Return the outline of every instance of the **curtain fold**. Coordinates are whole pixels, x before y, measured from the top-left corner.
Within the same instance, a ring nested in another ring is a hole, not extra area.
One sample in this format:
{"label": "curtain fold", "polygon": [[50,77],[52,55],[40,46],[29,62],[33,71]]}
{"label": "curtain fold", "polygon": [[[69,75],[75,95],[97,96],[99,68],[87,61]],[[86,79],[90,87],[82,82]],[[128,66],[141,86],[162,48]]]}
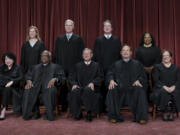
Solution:
{"label": "curtain fold", "polygon": [[133,50],[138,46],[141,36],[145,32],[150,32],[154,36],[157,45],[158,45],[163,49],[168,49],[172,51],[174,55],[173,59],[174,63],[180,66],[180,44],[179,46],[180,38],[180,19],[179,15],[180,11],[180,0],[0,0],[0,56],[7,51],[13,51],[17,56],[18,64],[20,59],[20,53],[21,47],[26,38],[26,32],[27,28],[31,25],[36,25],[40,31],[40,35],[42,39],[45,43],[47,49],[53,52],[55,41],[57,36],[64,34],[64,21],[69,18],[75,21],[75,27],[74,32],[82,36],[85,43],[86,47],[93,48],[94,40],[103,33],[103,21],[106,19],[110,19],[113,24],[113,34],[119,37],[123,43],[127,43],[132,46]]}

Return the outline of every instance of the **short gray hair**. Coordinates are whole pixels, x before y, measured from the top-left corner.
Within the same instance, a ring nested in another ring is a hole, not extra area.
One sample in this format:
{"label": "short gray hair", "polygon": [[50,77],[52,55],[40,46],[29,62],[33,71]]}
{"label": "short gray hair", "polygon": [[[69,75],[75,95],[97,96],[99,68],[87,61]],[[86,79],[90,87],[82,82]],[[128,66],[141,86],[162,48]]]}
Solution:
{"label": "short gray hair", "polygon": [[41,54],[42,56],[43,53],[47,53],[49,58],[50,56],[51,58],[51,52],[47,50],[44,50]]}
{"label": "short gray hair", "polygon": [[89,50],[92,55],[93,53],[92,49],[88,48],[84,48],[83,51],[83,52],[87,50],[88,52]]}
{"label": "short gray hair", "polygon": [[73,23],[72,24],[74,28],[74,24],[75,24],[73,20],[69,19],[65,20],[65,26],[67,22]]}

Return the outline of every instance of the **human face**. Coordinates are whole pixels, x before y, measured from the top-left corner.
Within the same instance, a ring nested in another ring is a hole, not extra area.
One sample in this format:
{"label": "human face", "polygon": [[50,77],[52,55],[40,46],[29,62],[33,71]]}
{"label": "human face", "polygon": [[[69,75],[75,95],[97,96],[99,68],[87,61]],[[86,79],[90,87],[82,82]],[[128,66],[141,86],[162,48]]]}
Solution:
{"label": "human face", "polygon": [[89,50],[84,50],[83,53],[83,57],[84,61],[90,61],[92,59],[93,55],[91,51]]}
{"label": "human face", "polygon": [[107,34],[111,34],[112,30],[112,27],[110,23],[106,22],[105,24],[104,22],[104,26],[103,30],[104,28],[104,33]]}
{"label": "human face", "polygon": [[31,28],[29,31],[29,35],[30,39],[36,38],[37,33],[36,32],[34,28]]}
{"label": "human face", "polygon": [[121,51],[121,54],[123,59],[127,59],[131,58],[132,53],[129,47],[128,46],[124,46]]}
{"label": "human face", "polygon": [[165,63],[170,63],[171,61],[171,57],[168,51],[165,51],[162,55],[162,62]]}
{"label": "human face", "polygon": [[43,52],[41,55],[41,61],[44,65],[45,64],[49,63],[50,59],[50,58],[47,52]]}
{"label": "human face", "polygon": [[9,67],[11,67],[13,65],[14,61],[14,60],[9,58],[9,57],[6,56],[5,59],[5,64]]}
{"label": "human face", "polygon": [[68,21],[65,23],[65,29],[66,33],[72,33],[74,28],[74,24],[72,22]]}
{"label": "human face", "polygon": [[151,44],[152,40],[151,35],[148,33],[146,33],[144,37],[144,43],[147,45]]}

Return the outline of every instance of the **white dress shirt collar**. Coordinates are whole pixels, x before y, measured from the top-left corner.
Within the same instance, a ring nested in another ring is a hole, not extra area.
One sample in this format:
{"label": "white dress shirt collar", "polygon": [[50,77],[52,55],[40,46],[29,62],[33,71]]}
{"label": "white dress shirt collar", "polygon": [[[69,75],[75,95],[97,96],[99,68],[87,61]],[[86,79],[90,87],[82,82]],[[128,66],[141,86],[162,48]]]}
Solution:
{"label": "white dress shirt collar", "polygon": [[85,61],[83,62],[87,65],[91,64],[91,61]]}
{"label": "white dress shirt collar", "polygon": [[112,35],[113,34],[104,34],[104,35],[106,39],[110,39]]}
{"label": "white dress shirt collar", "polygon": [[72,37],[73,33],[66,33],[66,36],[68,40]]}
{"label": "white dress shirt collar", "polygon": [[130,58],[126,59],[123,59],[124,62],[129,62],[130,60]]}

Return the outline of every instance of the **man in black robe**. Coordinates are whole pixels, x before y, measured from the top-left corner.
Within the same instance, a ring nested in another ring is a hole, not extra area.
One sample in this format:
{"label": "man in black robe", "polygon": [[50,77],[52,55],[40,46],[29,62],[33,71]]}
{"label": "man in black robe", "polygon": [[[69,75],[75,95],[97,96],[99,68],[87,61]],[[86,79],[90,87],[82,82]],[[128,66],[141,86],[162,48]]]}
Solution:
{"label": "man in black robe", "polygon": [[[59,37],[57,37],[55,45],[54,53],[54,57],[53,59],[54,63],[61,65],[64,69],[66,75],[67,77],[70,71],[76,63],[80,62],[81,60],[82,52],[84,48],[84,44],[82,39],[80,36],[73,33],[74,26],[74,22],[71,20],[69,19],[65,21],[65,28],[66,34],[63,35]],[[61,99],[60,97],[62,104],[62,111],[66,111],[67,107],[67,95],[68,91],[67,89],[67,85],[64,85],[63,88],[61,92]]]}
{"label": "man in black robe", "polygon": [[51,120],[51,121],[55,119],[55,116],[53,112],[56,104],[56,98],[57,90],[56,86],[57,86],[60,84],[64,84],[65,80],[65,77],[64,72],[60,66],[56,64],[51,63],[50,60],[51,54],[50,52],[45,50],[45,51],[42,52],[41,57],[41,63],[32,67],[33,68],[29,70],[25,78],[27,83],[26,83],[23,100],[23,117],[25,120],[29,120],[34,107],[40,94],[42,94],[43,104],[45,105],[46,109],[44,117],[44,119]]}
{"label": "man in black robe", "polygon": [[[26,74],[31,67],[35,65],[40,63],[41,59],[41,55],[42,51],[46,50],[45,49],[45,45],[41,39],[40,37],[38,28],[35,26],[30,26],[28,29],[26,40],[23,44],[21,50],[21,56],[20,63],[22,67],[24,74]],[[25,86],[25,80],[23,80],[20,85],[21,87]],[[33,112],[38,112],[38,109],[36,108],[34,108]]]}
{"label": "man in black robe", "polygon": [[126,45],[122,47],[121,56],[122,54],[122,60],[120,60],[114,63],[109,71],[108,70],[107,77],[108,91],[106,101],[107,107],[109,112],[108,113],[109,120],[114,123],[116,122],[120,122],[124,121],[120,113],[120,109],[125,105],[128,105],[129,109],[133,113],[135,122],[139,122],[140,124],[144,124],[147,122],[148,116],[148,105],[146,96],[147,80],[145,72],[143,67],[138,61],[131,59],[132,52],[130,46]]}
{"label": "man in black robe", "polygon": [[107,20],[103,22],[104,28],[104,35],[99,37],[95,40],[94,47],[94,51],[93,49],[94,55],[93,59],[101,65],[105,73],[106,73],[108,69],[113,63],[121,58],[120,52],[121,48],[121,42],[119,38],[113,35],[112,34],[112,25],[111,21]]}
{"label": "man in black robe", "polygon": [[103,74],[101,69],[98,63],[91,61],[91,59],[93,55],[92,50],[85,48],[83,52],[83,57],[84,61],[80,62],[75,66],[74,70],[70,73],[69,78],[70,83],[72,87],[69,95],[70,105],[70,110],[72,114],[76,120],[80,120],[82,116],[81,107],[83,104],[85,107],[85,109],[87,113],[86,120],[88,121],[92,121],[92,118],[91,113],[94,112],[97,114],[101,113],[100,112],[100,103],[101,97],[99,91],[99,87],[103,78]]}
{"label": "man in black robe", "polygon": [[[121,57],[120,53],[119,53],[121,49],[121,42],[119,38],[113,35],[112,34],[112,25],[111,21],[107,20],[103,22],[104,29],[103,27],[104,33],[104,35],[99,37],[95,40],[94,47],[94,51],[93,49],[94,55],[93,59],[101,65],[99,66],[102,66],[105,76],[107,71],[109,67],[116,61],[120,59]],[[101,92],[103,96],[103,100],[105,101],[105,98],[108,90],[106,88],[104,82],[101,89]],[[103,107],[105,112],[105,104]]]}

